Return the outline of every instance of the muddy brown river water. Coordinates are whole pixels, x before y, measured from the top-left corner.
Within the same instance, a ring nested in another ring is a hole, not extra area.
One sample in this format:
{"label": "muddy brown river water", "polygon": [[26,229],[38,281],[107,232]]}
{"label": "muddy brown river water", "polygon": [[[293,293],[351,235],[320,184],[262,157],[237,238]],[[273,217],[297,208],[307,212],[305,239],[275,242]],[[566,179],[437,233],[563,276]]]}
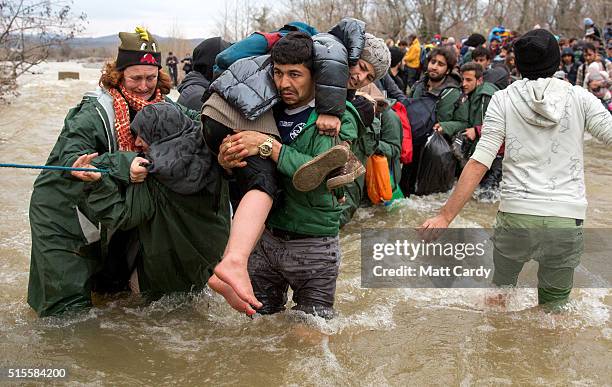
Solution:
{"label": "muddy brown river water", "polygon": [[[314,317],[306,318],[309,334],[297,332],[305,318],[292,312],[251,320],[233,311],[211,293],[167,297],[148,305],[128,295],[99,301],[89,312],[62,318],[38,319],[26,303],[29,263],[30,238],[28,204],[36,171],[0,169],[0,367],[66,367],[69,373],[64,382],[75,385],[234,385],[496,385],[610,385],[612,380],[612,327],[610,321],[612,294],[608,289],[574,289],[568,312],[555,316],[530,308],[537,303],[535,289],[521,289],[513,293],[507,312],[485,308],[484,289],[365,289],[360,287],[360,227],[409,227],[419,225],[443,204],[448,195],[444,194],[400,201],[389,207],[360,209],[352,223],[341,232],[343,258],[336,299],[339,317],[328,322]],[[0,106],[0,162],[43,164],[60,131],[66,111],[79,102],[83,93],[96,87],[99,69],[66,63],[48,63],[21,79],[21,95],[10,104]],[[602,144],[588,137],[585,148],[585,165],[589,207],[586,227],[605,228],[612,227],[612,153]],[[453,225],[468,227],[491,227],[498,205],[471,202]],[[57,81],[57,71],[80,71],[81,80]]]}

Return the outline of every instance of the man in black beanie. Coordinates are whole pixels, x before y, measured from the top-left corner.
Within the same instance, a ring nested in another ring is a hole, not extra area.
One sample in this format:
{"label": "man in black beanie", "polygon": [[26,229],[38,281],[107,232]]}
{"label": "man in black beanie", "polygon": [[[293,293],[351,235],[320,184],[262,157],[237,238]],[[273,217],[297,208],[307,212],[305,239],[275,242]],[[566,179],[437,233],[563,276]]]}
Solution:
{"label": "man in black beanie", "polygon": [[482,35],[477,33],[473,33],[463,42],[463,46],[460,52],[460,64],[464,64],[469,62],[473,59],[472,56],[472,52],[475,48],[479,47],[483,47],[486,42],[486,38]]}
{"label": "man in black beanie", "polygon": [[400,75],[403,68],[403,62],[402,60],[405,54],[405,51],[396,46],[389,48],[391,55],[391,61],[389,70],[389,74],[400,90],[404,93],[406,92],[406,86]]}
{"label": "man in black beanie", "polygon": [[202,96],[208,88],[213,79],[213,67],[215,63],[215,59],[218,54],[231,45],[220,37],[214,37],[205,40],[193,49],[193,71],[186,75],[178,88],[180,95],[177,102],[191,109],[200,111],[203,105]]}
{"label": "man in black beanie", "polygon": [[486,38],[482,35],[477,33],[472,33],[467,39],[464,43],[465,46],[473,47],[474,48],[479,46],[483,46],[486,42]]}
{"label": "man in black beanie", "polygon": [[536,29],[526,33],[515,42],[514,48],[516,64],[523,78],[534,80],[541,78],[549,78],[558,70],[560,62],[560,52],[557,41],[553,34],[544,29]]}
{"label": "man in black beanie", "polygon": [[[494,160],[501,145],[505,145],[505,152],[500,205],[495,224],[493,259],[495,269],[492,281],[495,286],[515,286],[523,265],[532,258],[539,262],[538,277],[538,303],[547,309],[557,309],[568,301],[573,284],[574,269],[579,265],[584,243],[582,226],[587,206],[585,194],[583,148],[582,144],[585,131],[607,144],[612,144],[612,117],[595,97],[582,88],[552,77],[561,62],[558,44],[552,33],[543,29],[535,29],[526,33],[515,42],[516,65],[524,78],[494,94],[489,104],[476,150],[467,164],[453,193],[437,216],[426,221],[421,227],[426,230],[447,227],[470,199],[474,190]],[[503,295],[497,294],[486,299],[488,304],[505,305],[506,301]],[[558,232],[542,232],[557,228]]]}

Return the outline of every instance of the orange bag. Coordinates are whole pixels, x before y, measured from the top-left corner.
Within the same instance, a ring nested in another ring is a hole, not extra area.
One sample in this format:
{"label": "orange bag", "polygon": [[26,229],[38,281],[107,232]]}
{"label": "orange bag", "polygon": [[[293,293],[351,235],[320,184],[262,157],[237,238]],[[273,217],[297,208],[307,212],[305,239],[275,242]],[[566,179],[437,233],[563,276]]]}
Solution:
{"label": "orange bag", "polygon": [[386,156],[375,154],[368,158],[366,165],[366,173],[365,177],[368,196],[374,205],[382,202],[391,200],[393,193],[391,183],[390,173]]}

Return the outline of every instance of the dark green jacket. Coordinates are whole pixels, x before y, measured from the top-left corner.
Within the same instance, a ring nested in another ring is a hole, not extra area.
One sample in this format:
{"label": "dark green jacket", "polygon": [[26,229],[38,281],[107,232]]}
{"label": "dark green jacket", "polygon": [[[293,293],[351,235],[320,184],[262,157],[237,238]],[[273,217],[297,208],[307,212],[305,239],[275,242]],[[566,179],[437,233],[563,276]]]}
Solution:
{"label": "dark green jacket", "polygon": [[472,57],[473,49],[468,49],[465,53],[462,58],[462,63],[464,64],[472,61]]}
{"label": "dark green jacket", "polygon": [[[469,102],[469,114],[468,127],[474,127],[483,123],[485,114],[489,103],[494,93],[499,90],[493,83],[485,82],[479,86],[470,94],[468,102]],[[470,156],[474,151],[478,142],[479,137],[477,137],[470,148]]]}
{"label": "dark green jacket", "polygon": [[[365,167],[368,157],[377,152],[384,154],[388,157],[390,164],[390,168],[395,168],[394,173],[401,177],[401,166],[399,163],[399,157],[401,150],[401,140],[402,132],[401,123],[391,108],[388,108],[382,113],[380,118],[375,118],[372,124],[368,127],[360,126],[362,128],[358,139],[354,144],[352,148],[355,155]],[[343,195],[346,201],[342,204],[343,210],[340,219],[340,223],[341,227],[348,223],[352,218],[356,210],[366,198],[367,194],[365,186],[365,176],[361,176],[353,182],[343,187]],[[396,155],[397,162],[394,161],[393,155]],[[388,100],[392,104],[394,100]]]}
{"label": "dark green jacket", "polygon": [[488,105],[494,93],[499,90],[493,83],[485,82],[476,88],[469,96],[469,110],[468,127],[474,127],[477,125],[482,125]]}
{"label": "dark green jacket", "polygon": [[[386,156],[389,164],[390,173],[393,177],[396,185],[399,184],[401,177],[401,167],[400,158],[403,134],[402,131],[402,125],[400,119],[397,115],[391,108],[395,101],[391,100],[388,108],[381,113],[380,124],[380,134],[378,140],[378,145],[376,153],[380,153]],[[395,190],[396,186],[391,188]]]}
{"label": "dark green jacket", "polygon": [[[41,316],[59,314],[67,310],[81,309],[91,305],[92,277],[101,270],[107,258],[110,240],[108,230],[94,221],[84,203],[83,182],[73,178],[70,174],[56,171],[42,171],[36,180],[30,202],[29,216],[32,242],[30,272],[28,292],[28,303]],[[111,176],[124,185],[128,184],[121,171],[129,170],[131,160],[125,157],[117,157],[118,151],[114,127],[114,114],[111,95],[101,89],[93,93],[88,93],[77,106],[69,111],[57,141],[48,158],[46,165],[71,166],[79,155],[98,152],[100,156],[95,160],[108,166]]]}
{"label": "dark green jacket", "polygon": [[[336,145],[333,137],[319,134],[315,124],[318,114],[313,110],[303,130],[291,144],[282,146],[277,165],[277,169],[280,173],[280,185],[283,190],[283,197],[272,211],[268,218],[267,225],[270,227],[301,234],[316,236],[337,236],[339,229],[339,219],[342,209],[334,193],[328,191],[324,182],[313,191],[301,192],[295,189],[292,182],[292,178],[297,169],[312,158]],[[351,104],[347,102],[347,107],[341,119],[340,140],[355,141],[362,125],[358,113]]]}
{"label": "dark green jacket", "polygon": [[87,199],[87,203],[97,220],[104,226],[112,230],[137,228],[142,258],[137,264],[139,285],[142,293],[154,298],[173,292],[196,290],[204,287],[223,253],[229,235],[230,223],[229,197],[227,184],[223,183],[221,195],[217,199],[205,190],[193,195],[182,195],[172,191],[151,175],[147,177],[143,184],[131,184],[125,189],[112,178],[105,176],[97,182],[88,184],[90,189]]}
{"label": "dark green jacket", "polygon": [[428,93],[437,97],[438,99],[436,110],[436,119],[441,125],[445,134],[450,138],[455,134],[464,130],[468,127],[468,105],[462,101],[461,79],[458,74],[451,72],[445,79],[443,83],[438,88],[428,91],[426,89],[429,78],[426,76],[414,86],[411,97],[414,98],[419,98]]}
{"label": "dark green jacket", "polygon": [[[380,135],[380,120],[375,117],[372,125],[365,127],[359,116],[359,136],[352,145],[351,150],[363,165],[365,167],[369,157],[374,154],[378,148],[378,142]],[[351,183],[342,187],[342,195],[345,201],[342,205],[342,211],[340,214],[340,227],[344,227],[344,225],[350,222],[364,198],[365,192],[365,175],[361,175]]]}
{"label": "dark green jacket", "polygon": [[[375,153],[379,153],[386,156],[389,164],[390,173],[393,174],[395,184],[396,186],[401,177],[401,168],[400,159],[402,135],[402,128],[400,119],[391,108],[395,100],[388,100],[390,106],[381,113],[380,118],[375,118],[372,125],[366,129],[365,139],[373,138],[375,141],[361,141],[362,146],[356,154],[365,167],[368,157]],[[344,187],[344,191],[345,201],[341,218],[341,227],[351,220],[355,212],[362,202],[369,203],[365,183],[365,176],[362,176],[354,182]],[[397,189],[394,185],[393,190]]]}

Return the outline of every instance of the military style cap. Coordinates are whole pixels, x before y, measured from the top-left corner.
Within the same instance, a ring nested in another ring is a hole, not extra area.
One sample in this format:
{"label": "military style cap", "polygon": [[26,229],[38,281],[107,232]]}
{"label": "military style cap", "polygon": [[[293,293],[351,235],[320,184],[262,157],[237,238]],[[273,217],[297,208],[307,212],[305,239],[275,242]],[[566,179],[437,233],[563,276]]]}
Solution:
{"label": "military style cap", "polygon": [[121,70],[133,65],[152,65],[161,68],[161,54],[159,46],[152,35],[144,28],[136,26],[135,33],[124,32],[120,32],[119,36],[121,43],[118,49],[116,64],[117,70]]}

